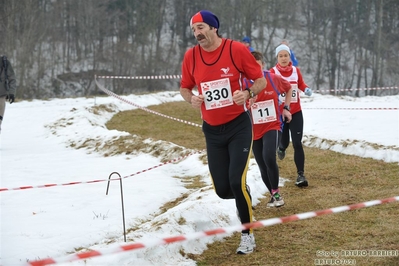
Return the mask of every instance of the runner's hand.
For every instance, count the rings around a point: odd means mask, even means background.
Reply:
[[[249,95],[248,91],[242,91],[238,90],[233,93],[233,100],[237,105],[241,105],[245,104],[246,100],[249,99],[248,96]]]
[[[199,96],[194,95],[191,97],[191,101],[192,107],[199,109],[201,106],[204,100],[204,96],[202,95],[197,95]]]

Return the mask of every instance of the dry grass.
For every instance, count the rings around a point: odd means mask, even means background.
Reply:
[[[110,129],[115,129],[132,133],[145,138],[150,138],[170,141],[178,145],[191,149],[196,149],[201,150],[205,149],[205,143],[201,128],[195,126],[182,123],[141,110],[134,110],[117,113],[106,125]],[[172,102],[154,106],[150,106],[149,109],[172,117],[202,125],[200,114],[199,110],[194,109],[184,102]]]
[[[317,257],[317,251],[335,251],[339,253],[343,250],[399,250],[398,213],[399,215],[398,202],[383,205],[337,214],[332,214],[255,230],[257,245],[257,252],[248,256],[238,256],[234,254],[235,248],[239,240],[239,233],[222,243],[215,243],[209,246],[208,250],[196,258],[198,265],[314,265],[314,259],[331,257]],[[305,148],[307,176],[310,186],[302,189],[295,187],[295,169],[292,157],[292,149],[287,150],[287,158],[280,162],[280,176],[291,177],[292,182],[286,183],[282,190],[286,205],[278,209],[271,209],[265,208],[267,198],[256,207],[255,216],[257,220],[286,216],[311,211],[352,204],[375,199],[381,199],[398,195],[399,191],[398,178],[399,168],[397,164],[389,164],[379,161],[344,155],[330,151]],[[362,257],[345,257],[339,256],[339,258],[356,259],[357,265],[399,265],[399,256],[380,258],[368,256]]]
[[[184,254],[197,261],[197,265],[314,265],[315,259],[329,259],[335,257],[327,256],[316,256],[322,251],[339,253],[344,250],[394,250],[399,253],[399,202],[391,203],[337,214],[333,214],[264,228],[254,229],[258,248],[253,254],[244,256],[236,255],[235,251],[239,242],[239,232],[222,242],[215,242],[201,255]],[[266,209],[267,197],[257,206],[254,215],[257,220],[287,216],[295,214],[395,196],[399,195],[399,166],[396,164],[340,154],[335,152],[305,147],[306,161],[306,174],[310,186],[302,189],[295,187],[296,172],[293,160],[293,152],[290,145],[285,159],[279,162],[281,176],[288,178],[293,182],[287,182],[281,191],[287,205],[277,209]],[[118,113],[108,124],[108,128],[126,131],[144,138],[169,141],[187,148],[201,150],[205,148],[204,139],[200,128],[180,123],[138,110]],[[148,107],[161,113],[195,123],[201,124],[199,113],[184,102],[177,102]],[[399,255],[383,257],[361,256],[336,257],[340,259],[356,259],[356,265],[399,265]]]

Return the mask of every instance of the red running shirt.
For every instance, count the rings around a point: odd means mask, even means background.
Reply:
[[[247,110],[246,105],[238,105],[234,103],[232,97],[234,92],[238,90],[244,90],[242,80],[244,76],[250,79],[255,80],[263,76],[261,69],[255,59],[244,44],[238,42],[223,38],[221,44],[215,51],[209,52],[204,51],[199,45],[189,49],[185,54],[182,66],[182,73],[181,88],[186,88],[192,90],[196,85],[199,93],[204,96],[204,101],[201,107],[201,111],[202,119],[207,123],[213,126],[221,125],[231,121]]]
[[[269,70],[273,73],[280,75],[286,80],[291,83],[293,90],[292,94],[292,98],[290,106],[290,113],[293,114],[297,113],[297,112],[301,111],[300,96],[298,89],[302,91],[304,91],[306,87],[308,87],[303,80],[301,73],[299,69],[299,68],[292,66],[292,69],[289,71],[280,71],[275,67],[274,67]],[[280,98],[280,100],[282,103],[282,108],[284,103],[285,98],[283,94]]]
[[[291,84],[280,76],[269,72],[264,70],[264,75],[267,80],[267,86],[256,96],[254,104],[252,104],[251,109],[253,123],[254,141],[262,138],[265,133],[271,130],[281,130],[282,125],[281,110],[279,106],[279,95],[283,93],[287,93],[291,88]]]

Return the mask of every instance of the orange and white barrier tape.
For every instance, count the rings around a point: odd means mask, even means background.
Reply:
[[[160,75],[156,76],[152,75],[150,76],[97,76],[98,78],[109,79],[139,79],[137,80],[146,79],[181,79],[182,75]]]
[[[165,118],[171,119],[176,121],[191,125],[198,127],[202,127],[201,125],[191,122],[176,118],[169,116],[163,114],[152,110],[141,106],[130,101],[110,91],[100,84],[98,83],[96,78],[95,77],[95,82],[100,89],[110,96],[114,97],[124,102],[134,106],[147,112],[155,114]]]
[[[28,262],[28,265],[34,266],[38,266],[61,263],[74,261],[123,252],[127,251],[153,247],[178,242],[188,241],[220,234],[226,234],[240,231],[251,228],[257,228],[270,226],[294,221],[307,219],[328,214],[337,213],[388,203],[392,202],[399,201],[399,196],[378,200],[371,201],[338,207],[292,215],[279,218],[273,218],[250,223],[205,231],[183,235],[174,236],[165,238],[127,244],[104,250],[93,250],[57,258],[50,258]]]
[[[183,75],[160,75],[140,76],[118,76],[108,75],[104,75],[102,76],[97,76],[97,78],[108,79],[131,79],[135,80],[162,79],[181,79]],[[324,89],[314,90],[317,92],[342,92],[347,91],[368,90],[382,90],[399,89],[399,87],[397,86],[390,86],[386,87],[379,87],[359,88],[335,89]]]
[[[338,108],[330,107],[332,108],[320,107],[316,107],[312,108],[302,107],[302,109],[309,109],[326,110],[399,110],[399,108],[394,107],[386,108],[375,108],[369,107],[371,108],[352,107],[342,107]]]
[[[102,182],[113,181],[123,179],[137,175],[157,168],[163,166],[167,164],[172,163],[183,160],[183,159],[188,157],[192,155],[201,153],[204,151],[197,151],[187,155],[168,161],[143,170],[137,172],[127,176],[120,178],[101,179],[88,181],[79,181],[66,183],[56,184],[49,184],[33,186],[24,186],[12,188],[0,188],[0,192],[16,190],[23,190],[37,188],[46,188],[58,186],[66,186],[82,184],[89,184]]]
[[[348,91],[352,92],[360,90],[384,90],[399,89],[399,87],[397,86],[393,86],[389,87],[377,87],[361,88],[357,88],[339,89],[323,89],[315,90],[315,92],[341,92]]]

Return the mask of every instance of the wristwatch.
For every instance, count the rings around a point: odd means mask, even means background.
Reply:
[[[249,93],[250,98],[253,98],[255,96],[253,91],[248,88],[244,89],[247,90]]]
[[[283,108],[288,111],[290,111],[290,106],[288,105],[284,105],[284,107]]]

